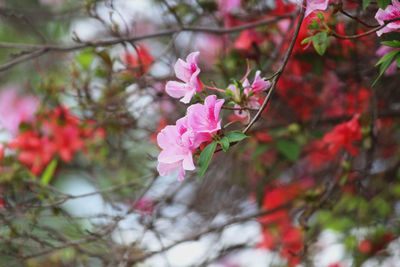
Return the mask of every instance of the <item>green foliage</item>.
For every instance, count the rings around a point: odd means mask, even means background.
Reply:
[[[54,174],[55,170],[57,166],[57,159],[53,159],[47,166],[41,177],[41,182],[44,184],[48,184],[51,180]]]
[[[280,139],[281,140],[277,140],[276,144],[278,149],[285,157],[291,161],[295,161],[299,158],[300,154],[300,147],[297,143],[293,141]]]
[[[308,37],[306,38],[301,41],[301,45],[303,45],[309,43],[311,41],[311,37]]]
[[[232,131],[228,133],[227,132],[226,136],[228,139],[230,143],[238,142],[243,140],[244,139],[249,137],[243,133],[239,131]]]
[[[395,48],[400,48],[400,40],[392,40],[390,41],[382,41],[381,44],[387,46]]]
[[[378,77],[375,80],[372,85],[373,87],[389,67],[396,59],[398,56],[400,52],[400,48],[396,50],[392,51],[383,56],[376,64],[375,66],[376,66],[380,65],[380,69]]]
[[[222,148],[224,152],[227,152],[228,148],[229,150],[230,143],[229,139],[227,137],[223,137],[222,139],[217,142],[221,145],[221,149]]]
[[[379,7],[380,8],[384,10],[385,10],[387,6],[391,4],[391,0],[377,0],[377,3]]]
[[[213,156],[216,148],[217,146],[217,142],[214,142],[210,144],[201,152],[198,162],[199,168],[198,174],[199,178],[202,178],[207,170]]]
[[[322,56],[325,52],[329,44],[329,40],[328,35],[326,31],[324,31],[316,34],[311,37],[312,42],[315,49],[318,54]]]
[[[371,2],[371,0],[363,0],[362,6],[364,11],[365,11],[367,7]]]
[[[94,58],[94,54],[92,50],[93,49],[86,49],[88,50],[83,50],[77,57],[76,59],[79,64],[82,68],[87,69],[89,68]]]

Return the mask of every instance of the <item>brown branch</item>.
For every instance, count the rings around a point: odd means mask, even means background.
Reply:
[[[49,50],[45,48],[40,48],[42,49],[36,50],[28,54],[25,54],[14,59],[0,66],[0,72],[8,69],[16,65],[29,60],[39,57],[44,54]]]
[[[390,23],[400,20],[400,17],[397,18],[385,21],[384,24],[377,27],[366,32],[360,34],[348,36],[341,35],[332,30],[331,31],[331,35],[337,38],[342,39],[356,39],[367,36],[376,32],[387,26]]]
[[[348,13],[341,7],[340,10],[341,13],[346,16],[354,20],[355,20],[360,23],[366,27],[371,28],[379,27],[379,25],[371,25],[363,21],[357,17],[352,15]]]

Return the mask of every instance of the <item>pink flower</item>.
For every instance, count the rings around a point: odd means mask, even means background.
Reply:
[[[192,154],[195,148],[194,137],[194,133],[187,126],[187,118],[185,117],[177,121],[177,124],[173,126],[171,125],[166,126],[157,136],[157,142],[162,150],[158,157],[158,161],[159,163],[157,168],[161,176],[166,176],[178,171],[178,180],[180,181],[184,180],[185,170],[194,170],[195,168],[193,161]]]
[[[0,129],[4,128],[9,131],[12,135],[16,135],[18,132],[19,126],[21,122],[26,122],[34,120],[34,113],[35,113],[39,103],[37,99],[31,96],[27,97],[22,97],[17,95],[17,91],[14,89],[8,89],[0,93]]]
[[[245,89],[244,91],[247,96],[251,93],[254,94],[258,94],[262,92],[267,89],[270,85],[270,82],[265,80],[265,78],[261,78],[260,75],[261,71],[257,71],[255,75],[255,77],[253,82],[250,87],[250,84],[246,77],[243,83],[243,87],[245,87]]]
[[[307,0],[305,15],[305,17],[306,17],[314,11],[317,10],[326,10],[328,6],[329,0]]]
[[[195,133],[195,140],[197,145],[205,141],[211,140],[213,135],[218,132],[221,128],[221,121],[219,118],[220,111],[224,102],[222,99],[218,100],[217,99],[216,95],[210,95],[205,99],[204,104],[195,104],[189,107],[188,108],[187,115],[188,125],[192,128]]]
[[[400,2],[397,0],[392,0],[392,5],[388,5],[385,10],[379,9],[376,14],[375,18],[378,22],[380,25],[384,25],[384,21],[385,21],[393,19],[398,18],[400,17]],[[377,35],[380,36],[384,33],[395,31],[400,29],[400,21],[396,21],[388,24],[383,28],[381,30],[377,31]]]
[[[161,176],[166,176],[178,171],[178,180],[183,181],[186,170],[194,170],[195,168],[193,161],[193,153],[203,142],[211,140],[213,135],[221,129],[221,122],[218,115],[225,100],[217,100],[215,95],[210,95],[205,100],[205,104],[194,104],[188,108],[187,116],[178,120],[174,126],[170,125],[165,127],[157,136],[157,142],[162,150],[158,157],[158,166],[157,168]]]
[[[174,67],[177,78],[184,82],[169,81],[166,85],[166,90],[167,94],[174,98],[178,98],[182,97],[180,101],[186,104],[189,103],[194,94],[203,90],[203,85],[198,77],[200,70],[197,64],[200,52],[192,52],[186,57],[186,62],[179,58]]]

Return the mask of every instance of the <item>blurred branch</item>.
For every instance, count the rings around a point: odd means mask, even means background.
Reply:
[[[131,264],[143,261],[144,260],[155,255],[166,251],[182,243],[198,240],[198,239],[207,234],[215,232],[219,232],[223,230],[227,227],[233,224],[244,222],[261,216],[268,215],[280,210],[290,207],[291,203],[286,203],[282,205],[273,209],[255,212],[248,215],[232,219],[220,225],[216,226],[212,226],[187,237],[177,241],[167,246],[162,249],[156,251],[150,252],[141,256],[135,257],[128,260],[129,263]]]
[[[272,19],[267,19],[234,27],[228,28],[193,27],[189,26],[183,26],[176,29],[162,31],[141,36],[133,37],[122,37],[109,40],[89,41],[78,44],[71,45],[31,44],[0,42],[0,47],[7,48],[28,49],[33,51],[20,57],[18,57],[0,66],[0,72],[8,69],[23,62],[39,57],[48,52],[69,52],[89,47],[100,47],[114,45],[126,42],[136,42],[142,40],[173,35],[178,33],[187,31],[192,32],[200,32],[220,35],[225,34],[232,33],[248,29],[275,23],[283,19],[289,18],[293,16],[293,13],[285,15],[279,16]]]

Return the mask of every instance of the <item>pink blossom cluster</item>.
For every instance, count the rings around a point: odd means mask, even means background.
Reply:
[[[379,9],[376,14],[375,18],[378,22],[380,25],[384,25],[385,21],[387,21],[393,19],[400,18],[400,2],[397,0],[392,0],[392,5],[388,5],[385,10]],[[381,30],[377,31],[377,35],[380,36],[384,33],[400,30],[400,20],[397,21],[395,21],[388,24],[383,28]]]
[[[193,152],[204,142],[212,140],[213,136],[221,129],[221,122],[219,118],[220,111],[224,102],[222,99],[217,99],[216,95],[210,95],[205,99],[204,104],[195,104],[188,107],[187,115],[176,122],[176,125],[167,125],[157,136],[157,143],[162,150],[158,157],[158,166],[157,168],[161,176],[166,176],[178,171],[178,180],[183,181],[186,170],[194,170],[195,168],[193,161]]]
[[[243,92],[243,96],[240,96],[240,89],[236,87],[236,86],[232,84],[228,86],[228,90],[232,91],[234,94],[234,99],[237,103],[241,103],[245,102],[246,106],[250,108],[254,108],[255,109],[260,107],[259,100],[259,95],[270,86],[270,82],[264,78],[260,76],[261,71],[257,71],[252,84],[249,82],[246,75],[242,84],[243,88],[244,88]],[[248,116],[248,112],[244,112],[243,110],[236,110],[235,113],[238,117],[244,118]],[[235,107],[239,108],[242,107],[238,104],[235,104]],[[243,99],[241,99],[244,98],[244,102]]]
[[[157,142],[162,151],[160,153],[158,157],[158,170],[160,175],[166,176],[178,171],[178,180],[183,181],[186,171],[194,170],[193,154],[199,148],[201,144],[218,139],[217,133],[221,128],[220,111],[225,100],[221,99],[217,99],[217,95],[210,95],[205,98],[204,104],[194,104],[188,107],[186,116],[178,120],[175,125],[168,125],[161,130],[157,137]],[[203,85],[199,78],[200,69],[198,66],[199,52],[192,52],[187,56],[186,61],[179,58],[174,67],[177,78],[182,81],[171,81],[167,82],[165,90],[167,94],[174,98],[181,98],[180,101],[184,103],[189,103],[194,95],[203,90]],[[251,84],[247,78],[250,68],[241,80],[241,89],[234,85],[230,85],[227,90],[208,86],[204,86],[205,88],[224,93],[232,97],[237,106],[242,107],[250,107],[259,108],[259,95],[270,86],[270,82],[260,76],[261,71],[257,71]]]

